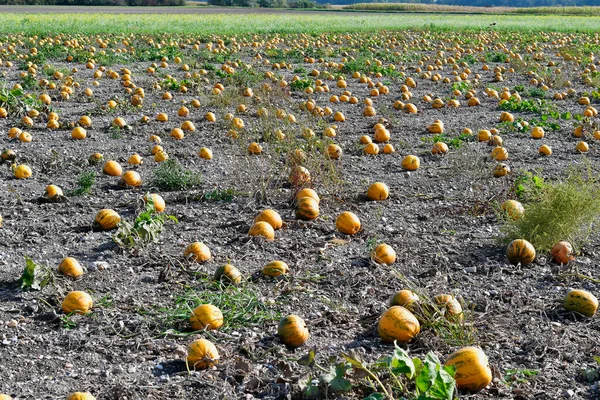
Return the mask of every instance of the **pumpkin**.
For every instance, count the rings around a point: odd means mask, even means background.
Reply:
[[[77,278],[81,277],[84,273],[83,269],[79,262],[75,258],[67,257],[62,260],[58,267],[58,271],[63,275],[69,276],[73,278]]]
[[[509,166],[503,163],[498,163],[494,168],[493,172],[493,176],[496,177],[501,177],[505,176],[511,172],[509,171],[511,171]]]
[[[320,199],[316,191],[310,188],[304,188],[302,189],[296,193],[295,197],[295,201],[298,202],[301,198],[306,197],[310,197],[314,199],[317,203],[317,204],[320,203]]]
[[[494,160],[499,161],[504,161],[508,159],[508,152],[504,147],[498,146],[492,150],[491,156]]]
[[[380,182],[375,182],[368,188],[367,193],[367,198],[372,201],[385,200],[389,197],[389,190],[388,186],[384,183]]]
[[[577,143],[576,147],[576,151],[582,153],[588,152],[589,150],[589,146],[586,142],[582,141],[581,141]]]
[[[443,142],[435,142],[433,146],[431,152],[432,154],[437,155],[442,155],[448,153],[449,149],[447,144]]]
[[[306,196],[299,199],[297,203],[296,213],[296,217],[303,220],[311,220],[316,219],[319,215],[319,202],[312,197]]]
[[[553,261],[560,264],[567,264],[575,258],[572,253],[573,251],[572,245],[566,241],[560,241],[553,246],[550,252],[553,257]]]
[[[104,156],[100,153],[94,153],[88,158],[88,162],[93,165],[95,165],[102,161],[104,158]]]
[[[208,148],[204,147],[199,150],[198,155],[201,158],[206,160],[210,160],[213,158],[213,154],[211,150]]]
[[[10,149],[5,149],[7,150],[3,150],[1,154],[1,159],[4,161],[12,161],[16,159],[16,153],[15,151]]]
[[[142,181],[141,177],[138,172],[134,171],[127,171],[122,177],[120,182],[123,186],[127,186],[138,187],[142,185]]]
[[[169,157],[167,153],[163,150],[158,150],[154,155],[154,160],[157,162],[162,162],[168,160]]]
[[[416,317],[409,310],[402,306],[392,306],[382,314],[378,324],[378,334],[383,341],[390,343],[396,341],[406,343],[413,339],[420,331],[420,324]]]
[[[73,291],[68,293],[62,303],[62,309],[65,314],[77,313],[80,314],[88,314],[93,306],[93,301],[90,295],[85,292],[81,291]]]
[[[274,229],[270,223],[264,221],[260,221],[253,224],[250,229],[248,233],[251,236],[261,236],[269,240],[274,240]]]
[[[131,155],[128,160],[128,164],[133,165],[141,165],[143,161],[142,157],[139,154],[135,153]]]
[[[248,153],[254,155],[258,155],[262,153],[262,147],[259,143],[253,142],[248,146]]]
[[[540,155],[548,156],[552,154],[552,152],[551,148],[547,145],[541,145],[538,151]]]
[[[506,252],[508,260],[513,264],[516,265],[518,264],[527,265],[533,262],[536,256],[536,251],[532,244],[526,240],[522,239],[514,239],[508,246]]]
[[[544,129],[541,127],[535,126],[537,127],[533,127],[531,133],[531,137],[535,139],[542,139],[545,135]]]
[[[171,130],[170,136],[175,140],[182,140],[184,137],[185,136],[183,130],[179,128],[176,127]]]
[[[342,151],[341,147],[335,144],[329,144],[327,148],[327,154],[329,158],[336,160],[340,158],[342,154],[343,151]]]
[[[186,359],[187,367],[193,370],[200,369],[200,370],[210,368],[217,364],[219,359],[219,354],[215,345],[207,339],[199,339],[189,343],[187,350],[188,354]]]
[[[61,188],[55,185],[49,185],[45,188],[45,192],[44,195],[47,199],[52,200],[57,200],[62,197],[64,196],[63,192]]]
[[[402,161],[402,168],[408,171],[413,171],[417,170],[420,166],[420,158],[414,155],[407,155]]]
[[[15,167],[14,168],[13,173],[16,179],[27,179],[31,177],[32,175],[32,171],[29,166],[25,165],[26,164],[22,164]]]
[[[85,129],[81,127],[76,127],[72,130],[71,135],[71,136],[73,139],[80,140],[85,139],[87,135],[87,133]]]
[[[359,218],[353,213],[348,211],[344,211],[338,216],[336,220],[336,227],[340,232],[345,234],[352,235],[356,234],[361,228],[361,224]]]
[[[478,131],[478,141],[481,142],[486,142],[490,140],[492,136],[491,132],[489,130],[483,129]]]
[[[155,212],[160,213],[164,212],[166,205],[164,200],[161,195],[154,193],[152,193],[145,196],[144,196],[143,200],[148,203],[148,198],[149,196],[152,201]]]
[[[391,154],[395,152],[395,150],[392,144],[389,143],[385,145],[383,149],[384,154]]]
[[[364,153],[370,155],[377,155],[379,152],[379,148],[377,145],[377,144],[370,142],[372,143],[368,143],[364,148]]]
[[[310,183],[311,179],[311,175],[309,171],[304,166],[297,165],[292,168],[289,176],[289,180],[292,185],[297,186],[301,186]]]
[[[111,160],[105,163],[103,167],[103,173],[110,176],[121,176],[122,174],[122,168],[118,162]]]
[[[87,392],[74,392],[69,395],[66,400],[96,400],[96,399],[91,393]]]
[[[168,120],[168,115],[165,113],[159,113],[156,117],[156,121],[161,122],[167,122]]]
[[[598,308],[599,303],[597,298],[591,293],[583,290],[575,289],[568,292],[564,300],[564,308],[570,311],[574,311],[590,318],[594,316]]]
[[[188,245],[184,251],[184,257],[188,258],[192,258],[195,262],[205,262],[211,259],[212,256],[209,248],[204,243],[200,242],[194,242]]]
[[[272,226],[274,230],[282,229],[283,222],[281,216],[275,210],[269,209],[265,209],[255,218],[254,222],[258,222],[263,221],[268,223]]]
[[[220,267],[216,270],[213,278],[217,281],[226,283],[230,283],[236,285],[240,283],[242,278],[241,273],[236,267],[230,264],[225,265]]]
[[[301,346],[307,341],[310,336],[308,329],[303,319],[296,315],[288,315],[280,320],[278,327],[278,335],[282,343],[289,347],[294,348]]]
[[[418,295],[411,290],[403,289],[394,294],[390,302],[390,306],[401,306],[409,310],[411,310],[414,304],[420,301]]]
[[[379,244],[373,251],[371,255],[372,259],[381,264],[385,264],[389,265],[394,263],[396,260],[396,253],[394,249],[390,245],[384,244]]]
[[[523,217],[525,211],[523,205],[519,201],[513,200],[506,200],[502,205],[502,210],[506,212],[508,216],[514,220],[517,220]]]
[[[289,271],[289,266],[285,262],[276,260],[277,261],[272,261],[265,265],[262,270],[262,273],[267,276],[276,277],[283,274],[287,274]]]
[[[104,230],[109,230],[116,229],[121,219],[118,213],[111,209],[101,209],[96,215],[94,220],[94,224],[97,229]]]
[[[487,357],[481,348],[474,347],[466,347],[458,350],[451,354],[446,361],[445,366],[454,366],[456,371],[454,376],[458,390],[476,393],[491,383],[492,379],[492,374]]]
[[[453,295],[449,294],[441,294],[434,297],[434,301],[436,305],[444,309],[446,318],[452,321],[462,321],[463,317],[463,311],[462,307],[460,303]]]
[[[382,128],[376,130],[374,136],[375,143],[376,142],[380,143],[384,142],[388,142],[389,141],[391,137],[390,133],[386,128],[382,127]]]
[[[223,315],[219,308],[213,305],[209,304],[201,304],[192,310],[192,314],[190,318],[190,323],[193,329],[197,331],[200,330],[212,330],[219,329],[223,324],[224,320]]]
[[[5,394],[0,394],[0,400],[12,400],[14,399],[10,396]]]

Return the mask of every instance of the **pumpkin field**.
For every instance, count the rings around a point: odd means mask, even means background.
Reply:
[[[382,18],[339,13],[293,16],[238,14],[234,16],[141,16],[132,23],[131,15],[81,17],[78,29],[74,15],[0,17],[0,189],[0,399],[600,399],[600,319],[597,312],[600,289],[600,117],[600,36],[597,17],[530,17],[531,29],[489,25],[495,16],[476,28],[428,25],[427,15],[417,17],[422,25],[392,29]],[[224,30],[206,31],[222,20],[227,20]],[[460,25],[463,16],[444,16]],[[178,18],[187,29],[176,32]],[[354,28],[343,31],[344,19]]]

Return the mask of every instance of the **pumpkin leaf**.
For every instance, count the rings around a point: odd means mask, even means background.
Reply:
[[[335,377],[330,383],[331,388],[335,391],[340,392],[344,392],[349,391],[353,388],[351,382],[344,378],[346,374],[347,370],[347,365],[344,363],[339,363],[335,368]]]
[[[433,353],[429,352],[426,356],[422,366],[421,372],[417,377],[416,381],[416,385],[418,389],[421,393],[426,393],[433,384],[436,378],[437,372],[440,368],[440,364],[439,360]]]
[[[342,353],[342,357],[355,368],[360,370],[364,370],[366,369],[365,367],[360,360],[357,359],[354,355],[350,355]]]
[[[315,365],[316,349],[317,348],[313,348],[307,354],[303,356],[298,360],[297,359],[298,364],[302,365],[307,366],[311,368]]]
[[[313,380],[311,375],[306,375],[306,376],[298,380],[299,387],[302,392],[305,399],[316,399],[320,397],[320,391],[318,385],[313,384]]]
[[[396,375],[401,374],[405,374],[408,378],[412,378],[415,374],[415,366],[412,359],[408,355],[408,354],[405,350],[401,348],[395,343],[395,347],[394,352],[389,365],[392,372]]]
[[[373,393],[363,399],[364,400],[382,400],[386,399],[386,396],[384,394],[378,393]]]
[[[22,289],[40,290],[50,282],[51,276],[51,272],[48,270],[36,264],[32,259],[27,256],[25,256],[26,265],[20,278],[21,286]]]

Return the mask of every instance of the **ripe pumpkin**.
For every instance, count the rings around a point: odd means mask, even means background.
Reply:
[[[402,161],[402,168],[408,171],[413,171],[417,170],[420,166],[420,158],[414,155],[407,155]]]
[[[55,185],[48,185],[45,189],[44,197],[45,197],[50,200],[57,200],[62,197],[64,196],[63,192],[61,188]]]
[[[83,269],[79,262],[75,258],[67,257],[62,260],[58,267],[58,271],[63,275],[69,276],[73,278],[77,278],[81,277],[84,273]]]
[[[298,202],[301,198],[306,197],[310,197],[314,199],[317,203],[317,204],[320,203],[320,199],[316,191],[310,188],[304,188],[297,192],[295,196],[295,201]]]
[[[448,320],[455,321],[462,321],[464,315],[462,307],[460,303],[453,295],[449,294],[441,294],[434,297],[434,300],[437,305],[445,310],[445,315]]]
[[[553,246],[550,252],[553,257],[553,261],[560,264],[567,264],[575,258],[572,253],[573,251],[572,245],[566,241],[560,241]]]
[[[267,222],[263,221],[260,221],[253,224],[250,229],[248,233],[251,236],[261,236],[269,240],[273,240],[275,235],[273,226]]]
[[[364,147],[364,153],[370,155],[377,155],[379,152],[379,148],[377,145],[377,144],[370,142]]]
[[[310,183],[311,179],[311,175],[309,171],[304,166],[297,165],[292,168],[289,176],[289,180],[292,185],[297,186],[301,186]]]
[[[281,217],[277,211],[270,209],[265,209],[255,218],[254,222],[258,222],[263,221],[268,223],[272,226],[274,230],[282,229],[283,222]]]
[[[592,293],[583,290],[575,289],[568,292],[564,300],[564,306],[566,310],[574,311],[591,318],[595,315],[599,305],[598,300]]]
[[[104,230],[109,230],[116,229],[121,219],[118,213],[111,209],[101,209],[96,215],[94,220],[94,224],[97,229]]]
[[[389,187],[385,183],[379,182],[374,182],[369,188],[367,192],[367,198],[373,201],[386,200],[389,195]]]
[[[220,267],[216,270],[213,278],[217,281],[226,283],[230,283],[236,285],[240,283],[242,278],[241,273],[236,267],[230,264],[225,265]]]
[[[10,396],[5,394],[0,394],[0,400],[12,400],[14,399]]]
[[[295,348],[304,344],[310,336],[308,329],[303,319],[296,315],[288,315],[280,320],[278,327],[278,335],[282,343],[289,347]]]
[[[542,139],[545,135],[544,129],[541,127],[535,126],[534,128],[533,126],[531,133],[531,137],[535,139]]]
[[[66,400],[96,400],[96,399],[91,393],[87,392],[74,392],[69,395]]]
[[[77,313],[80,314],[88,314],[93,306],[93,301],[90,295],[85,292],[81,291],[73,291],[68,293],[62,303],[62,309],[65,314]]]
[[[523,239],[514,239],[508,246],[506,251],[508,260],[513,264],[516,265],[518,264],[527,265],[534,261],[536,254],[535,249],[531,243]]]
[[[297,204],[296,213],[296,217],[303,220],[311,220],[316,219],[319,215],[319,202],[312,197],[306,196],[299,199]]]
[[[142,185],[142,181],[141,177],[138,172],[134,171],[127,171],[123,176],[120,181],[123,186],[127,186],[138,187]]]
[[[432,154],[437,155],[443,155],[447,153],[448,153],[449,149],[447,144],[443,142],[435,142],[433,146],[431,152]]]
[[[204,243],[200,242],[194,242],[188,245],[184,251],[184,257],[188,258],[188,257],[192,258],[195,262],[205,262],[211,259],[212,256],[209,248]]]
[[[128,164],[133,165],[141,165],[143,161],[142,157],[139,154],[135,153],[131,155],[128,160]]]
[[[552,154],[552,152],[551,148],[547,145],[542,145],[542,147],[541,145],[538,151],[540,155],[548,156]]]
[[[213,305],[209,304],[201,304],[192,310],[192,314],[190,320],[191,325],[194,330],[212,330],[219,329],[223,324],[224,320],[223,315],[219,308]]]
[[[193,370],[210,368],[217,364],[219,359],[219,354],[215,345],[211,342],[205,339],[199,339],[190,343],[187,348],[188,354],[186,360],[188,367]]]
[[[582,141],[581,141],[577,143],[576,147],[576,151],[581,153],[585,153],[589,151],[589,146],[586,142]]]
[[[396,253],[394,249],[390,245],[384,244],[379,244],[373,251],[371,255],[372,259],[376,261],[377,263],[389,265],[393,264],[396,260]]]
[[[416,303],[420,301],[418,295],[410,290],[404,289],[397,292],[392,298],[390,302],[390,307],[395,306],[401,306],[411,311],[412,306]]]
[[[289,271],[289,267],[286,263],[282,261],[276,260],[277,261],[272,261],[265,265],[262,270],[262,273],[267,276],[276,277],[283,274],[287,274]]]
[[[27,179],[31,177],[32,175],[32,171],[29,166],[25,165],[26,164],[22,164],[17,166],[13,168],[13,173],[16,179]]]
[[[492,373],[490,368],[488,359],[484,352],[480,348],[474,347],[466,347],[458,350],[451,354],[446,361],[445,366],[454,366],[456,370],[454,377],[459,390],[475,393],[489,385],[492,379]]]
[[[378,324],[378,334],[383,341],[390,343],[396,341],[406,343],[413,339],[420,331],[420,324],[416,317],[407,308],[400,306],[392,306],[382,314]]]
[[[198,155],[199,157],[204,159],[206,160],[210,160],[213,158],[213,154],[211,150],[208,148],[204,147],[199,150]]]
[[[110,176],[121,176],[122,174],[122,168],[118,162],[111,160],[105,163],[103,167],[103,173]]]
[[[506,200],[502,205],[502,210],[506,212],[511,219],[517,220],[523,217],[525,211],[523,205],[519,202],[515,200]]]
[[[348,211],[344,211],[338,216],[336,220],[336,227],[340,232],[345,234],[352,235],[356,234],[361,228],[361,224],[359,218],[353,213]]]
[[[498,163],[495,167],[493,171],[493,176],[496,177],[501,177],[505,176],[511,172],[509,171],[511,171],[509,166],[503,163]]]
[[[340,146],[339,146],[335,144],[329,144],[327,148],[327,153],[328,157],[334,160],[338,160],[341,156],[343,152]]]
[[[164,212],[166,205],[164,200],[161,195],[154,193],[152,193],[145,196],[144,197],[144,201],[147,202],[148,200],[148,195],[152,201],[154,208],[155,212],[160,213]]]

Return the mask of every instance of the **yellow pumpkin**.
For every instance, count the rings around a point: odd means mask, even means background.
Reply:
[[[434,297],[434,301],[439,307],[444,309],[446,318],[451,321],[462,321],[464,315],[462,307],[460,303],[453,295],[449,294],[441,294]]]
[[[200,370],[210,368],[219,362],[219,354],[215,345],[211,342],[205,339],[199,339],[190,343],[187,348],[188,354],[186,360],[187,366],[192,370]]]
[[[373,251],[371,255],[372,259],[376,261],[377,263],[391,265],[396,261],[396,253],[394,249],[390,245],[384,244],[379,244]]]
[[[390,306],[401,306],[409,310],[411,310],[414,304],[420,301],[418,295],[411,290],[403,289],[394,294],[390,302]]]
[[[367,198],[373,201],[386,200],[389,195],[389,187],[385,183],[379,182],[374,182],[369,188],[367,192]]]
[[[519,264],[523,265],[527,265],[533,262],[536,256],[536,251],[532,244],[526,240],[522,239],[514,239],[508,246],[506,251],[507,257],[510,262],[515,265]]]
[[[291,184],[298,187],[310,183],[311,179],[311,175],[309,171],[304,166],[297,165],[292,168],[289,176],[289,180]]]
[[[364,153],[370,155],[377,155],[379,152],[379,148],[377,144],[370,142],[369,144],[368,142],[364,148]]]
[[[288,315],[280,320],[278,327],[278,335],[282,343],[289,347],[294,348],[301,346],[307,341],[310,336],[308,329],[303,319],[296,315]]]
[[[110,176],[121,176],[122,174],[122,168],[118,162],[111,160],[105,163],[103,167],[103,173]]]
[[[160,195],[155,193],[151,193],[151,194],[144,196],[144,201],[148,203],[148,195],[152,201],[155,212],[160,213],[164,212],[166,205],[164,199]]]
[[[194,330],[212,330],[219,329],[223,325],[224,319],[223,315],[219,308],[213,305],[209,304],[201,304],[192,310],[192,314],[190,318],[190,324]]]
[[[142,185],[142,181],[141,177],[138,172],[134,171],[127,171],[123,176],[121,179],[121,183],[123,186],[127,186],[138,187]]]
[[[248,233],[251,236],[261,236],[269,240],[273,240],[275,235],[273,226],[267,222],[263,221],[260,221],[253,224],[250,229]]]
[[[213,158],[213,154],[211,150],[208,148],[204,147],[199,150],[198,155],[201,158],[206,160],[210,160]]]
[[[141,165],[143,161],[142,157],[139,154],[135,153],[131,155],[128,160],[128,164],[133,165]]]
[[[88,162],[93,165],[95,165],[102,161],[104,158],[104,156],[100,153],[94,153],[88,158]]]
[[[479,391],[491,383],[492,379],[492,373],[490,368],[488,359],[484,352],[480,348],[474,347],[466,347],[458,350],[451,354],[446,361],[445,366],[454,366],[456,370],[454,378],[458,389],[460,390],[474,393]]]
[[[417,170],[420,166],[420,158],[414,155],[407,155],[402,161],[402,168],[408,171],[413,171]]]
[[[406,343],[413,339],[420,331],[420,324],[416,317],[407,308],[400,306],[392,306],[382,314],[378,324],[378,334],[383,341],[390,343],[396,341]]]
[[[32,171],[29,166],[25,165],[26,164],[22,164],[15,167],[13,172],[16,179],[27,179],[31,177],[32,175]]]
[[[299,199],[297,203],[296,213],[296,217],[303,220],[311,220],[316,219],[319,215],[319,205],[318,201],[311,197],[306,196]]]
[[[258,155],[262,153],[262,147],[259,143],[253,142],[248,146],[248,153],[254,155]]]
[[[81,291],[73,291],[68,293],[62,303],[62,309],[65,314],[77,313],[80,314],[88,314],[93,306],[93,301],[90,295],[85,292]]]
[[[52,200],[56,200],[64,196],[63,192],[61,188],[55,185],[48,185],[45,189],[45,191],[44,196],[48,199]]]
[[[361,224],[359,218],[353,213],[348,211],[344,211],[338,216],[336,220],[336,227],[340,232],[345,234],[352,235],[356,234],[361,228]]]
[[[589,151],[589,146],[586,142],[582,141],[581,141],[577,143],[576,147],[576,151],[581,153],[585,153]]]
[[[116,229],[121,219],[118,213],[111,209],[101,209],[96,215],[94,220],[94,224],[97,229],[104,230],[109,230]]]
[[[184,251],[184,257],[188,258],[192,258],[195,262],[205,262],[211,259],[212,256],[209,248],[204,243],[200,242],[194,242],[188,245]]]
[[[269,223],[273,228],[275,230],[282,229],[283,223],[281,216],[275,210],[269,209],[265,209],[255,218],[254,223],[262,221]]]
[[[538,151],[540,155],[548,156],[552,154],[552,149],[547,145],[543,145],[541,146],[540,147]]]
[[[12,400],[14,399],[10,396],[5,394],[0,394],[0,400]]]
[[[338,160],[341,156],[343,152],[340,146],[339,146],[335,144],[329,144],[327,148],[327,154],[329,158],[336,160]]]
[[[62,260],[58,267],[58,271],[63,275],[69,276],[73,278],[77,278],[81,277],[84,273],[83,269],[79,262],[75,258],[67,257]]]
[[[499,161],[504,161],[508,159],[508,152],[504,147],[498,146],[492,150],[491,156],[494,160]]]
[[[437,155],[443,155],[447,153],[448,153],[449,149],[447,144],[443,142],[435,142],[433,146],[431,152],[432,154]]]
[[[566,296],[564,300],[564,306],[566,310],[573,311],[577,312],[590,318],[594,316],[598,308],[599,303],[597,298],[591,293],[584,290],[575,289],[569,291]]]
[[[66,400],[96,400],[96,399],[91,393],[87,392],[74,392],[69,395]]]
[[[262,270],[262,273],[267,276],[276,277],[283,274],[287,274],[289,271],[289,267],[286,263],[282,261],[276,260],[277,261],[272,261],[265,265]]]
[[[217,281],[226,283],[230,283],[236,285],[241,283],[242,277],[241,272],[234,266],[230,264],[225,265],[220,267],[216,270],[213,278]]]
[[[85,139],[87,135],[87,133],[85,129],[81,127],[76,127],[72,130],[71,135],[71,136],[73,139],[80,140]]]
[[[491,132],[489,130],[483,129],[478,131],[478,141],[481,142],[485,142],[490,140],[492,136]]]
[[[296,193],[295,197],[295,201],[298,202],[301,198],[306,197],[310,197],[314,199],[317,203],[318,204],[320,203],[320,199],[316,191],[310,188],[304,188],[302,189]]]
[[[502,205],[502,210],[506,212],[508,216],[514,220],[518,220],[518,219],[522,218],[525,212],[523,205],[519,202],[515,200],[506,200]]]
[[[542,139],[545,135],[544,129],[541,127],[535,126],[537,127],[533,127],[531,133],[531,137],[535,139]]]
[[[511,172],[509,171],[511,171],[509,166],[503,163],[498,163],[495,167],[493,171],[493,176],[498,178],[501,177],[505,176]]]

